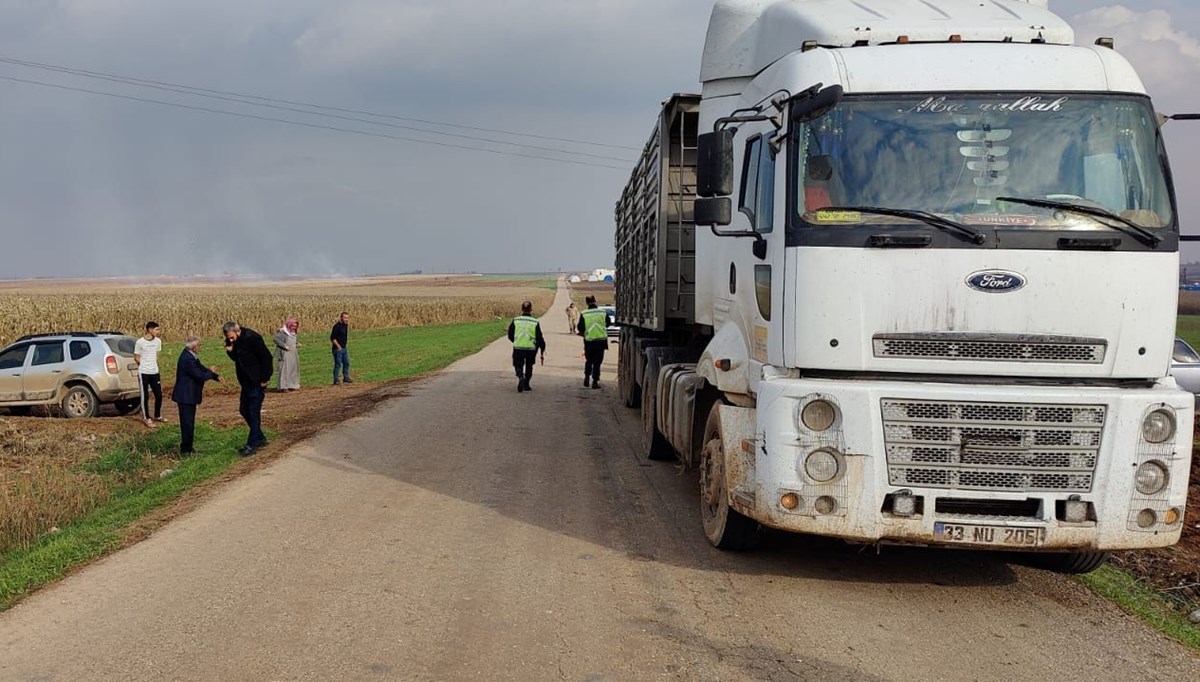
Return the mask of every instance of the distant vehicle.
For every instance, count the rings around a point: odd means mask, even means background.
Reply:
[[[135,338],[117,332],[67,332],[25,336],[0,351],[0,406],[16,414],[25,414],[34,406],[57,405],[68,418],[83,418],[95,416],[102,404],[113,404],[120,414],[126,414],[139,407],[140,395],[136,365],[133,361]]]
[[[608,338],[618,338],[620,334],[620,328],[616,323],[616,311],[614,306],[598,306],[602,309],[605,310],[612,322],[606,329]]]
[[[1200,395],[1200,354],[1182,339],[1177,337],[1174,343],[1170,372],[1182,389],[1196,395]]]

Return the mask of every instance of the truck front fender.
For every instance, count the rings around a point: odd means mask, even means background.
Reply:
[[[747,341],[742,331],[734,324],[725,324],[720,328],[704,350],[696,368],[698,374],[723,393],[737,395],[750,395],[750,374],[752,370]],[[717,361],[729,361],[728,370],[718,369]]]

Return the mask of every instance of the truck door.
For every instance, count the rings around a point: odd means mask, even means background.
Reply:
[[[0,402],[17,402],[23,400],[22,376],[30,345],[22,345],[6,350],[0,354]]]
[[[777,172],[777,156],[772,147],[774,128],[767,125],[763,131],[751,134],[743,144],[738,193],[738,211],[748,222],[747,227],[761,235],[758,240],[741,239],[743,247],[733,265],[738,269],[739,289],[735,297],[742,311],[749,355],[755,365],[782,364],[782,279],[784,271],[784,231],[776,209],[783,202],[776,202],[777,188],[784,174]],[[752,391],[762,373],[756,365],[749,374]]]

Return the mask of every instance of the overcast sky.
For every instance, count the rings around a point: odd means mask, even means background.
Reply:
[[[617,147],[583,146],[460,128],[441,128],[444,132],[574,150],[566,155],[205,99],[0,62],[0,232],[3,236],[0,278],[33,276],[240,273],[358,274],[409,271],[524,271],[591,268],[612,262],[612,209],[632,163],[603,157],[633,158],[650,131],[660,100],[676,91],[698,92],[697,76],[711,0],[170,0],[0,0],[0,57],[420,119],[608,144]],[[1078,0],[1051,0],[1051,7],[1074,24],[1081,44],[1108,35],[1141,72],[1160,112],[1200,111],[1200,4],[1192,0],[1141,0],[1119,4]],[[619,168],[558,163],[225,116],[15,82],[3,76],[257,115]],[[1186,232],[1200,234],[1200,123],[1172,122],[1167,136]],[[377,119],[399,126],[429,126],[395,119]]]

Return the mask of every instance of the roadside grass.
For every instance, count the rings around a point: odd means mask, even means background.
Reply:
[[[1176,335],[1183,339],[1194,348],[1200,350],[1200,315],[1179,315],[1177,318],[1177,326]]]
[[[4,610],[33,590],[59,578],[72,568],[120,547],[124,530],[141,517],[175,498],[186,490],[223,472],[237,459],[235,449],[247,436],[244,428],[216,430],[206,424],[198,424],[196,435],[197,454],[179,461],[167,456],[178,446],[178,427],[167,427],[123,439],[107,448],[100,457],[77,467],[79,471],[101,476],[110,486],[109,498],[85,516],[41,537],[24,547],[0,555],[0,610]]]
[[[1079,580],[1094,591],[1118,605],[1169,637],[1196,651],[1200,651],[1200,627],[1189,622],[1187,614],[1179,612],[1183,605],[1174,603],[1124,570],[1106,565],[1091,573],[1078,576]]]
[[[166,424],[154,430],[114,436],[96,445],[96,455],[80,456],[78,444],[61,439],[52,448],[41,438],[8,469],[0,468],[0,509],[20,514],[20,523],[0,524],[0,610],[4,610],[35,589],[56,580],[75,567],[121,547],[130,525],[189,489],[226,471],[238,459],[235,453],[247,436],[244,427],[219,429],[201,421],[196,428],[196,455],[181,459],[173,457],[180,438],[177,424]],[[350,339],[352,370],[357,381],[368,383],[409,378],[432,372],[479,350],[504,334],[508,319],[483,322],[373,330],[354,333]],[[303,336],[312,346],[302,350],[302,384],[321,384],[331,381],[332,364],[326,333]],[[201,349],[201,360],[216,366],[230,384],[220,390],[237,390],[231,364],[217,339],[211,339]],[[167,383],[173,382],[174,358],[181,351],[181,344],[164,344],[163,369]],[[47,472],[34,477],[27,474],[34,469]],[[15,443],[21,432],[6,435]]]
[[[460,358],[476,352],[505,333],[509,319],[480,322],[355,331],[351,330],[348,346],[350,357],[352,378],[358,381],[378,382],[413,377],[447,365]],[[300,385],[324,385],[332,382],[332,358],[328,329],[318,332],[301,332],[300,337]],[[236,391],[236,379],[232,362],[225,353],[222,338],[215,336],[203,339],[199,356],[204,366],[213,366],[226,381],[225,390]],[[177,358],[182,350],[182,343],[164,343],[159,363],[164,384],[173,385]],[[275,349],[271,338],[277,330],[256,330],[263,335],[269,349]],[[208,384],[209,390],[223,390],[218,386]],[[272,387],[277,383],[277,373],[272,379]]]

